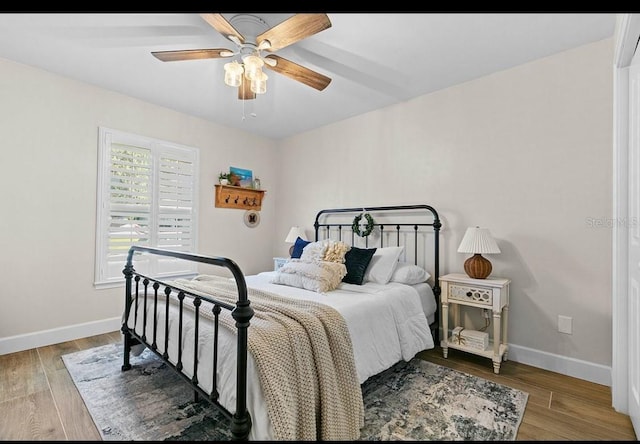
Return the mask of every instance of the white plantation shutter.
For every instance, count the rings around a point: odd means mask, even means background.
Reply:
[[[164,152],[159,156],[158,179],[158,212],[156,220],[157,247],[178,251],[192,252],[195,248],[194,237],[194,191],[196,186],[195,180],[195,161],[187,155],[179,156],[175,153]],[[179,269],[187,265],[193,267],[189,263],[178,259],[164,257],[159,259],[157,272],[161,274],[177,272],[188,272],[193,270],[189,269]]]
[[[123,282],[122,270],[125,264],[128,251],[131,245],[151,246],[178,251],[194,252],[196,244],[198,149],[191,148],[100,127],[98,202],[98,217],[96,243],[96,273],[95,282],[97,286]],[[137,271],[155,276],[175,276],[195,273],[195,265],[179,259],[143,256],[136,257],[135,266]]]

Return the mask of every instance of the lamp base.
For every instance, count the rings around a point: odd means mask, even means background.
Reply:
[[[490,274],[492,270],[492,266],[489,260],[483,257],[478,253],[467,259],[464,264],[464,269],[468,276],[475,279],[483,279],[487,278]]]
[[[294,248],[295,245],[291,245],[291,247],[289,249],[289,255],[291,258]]]

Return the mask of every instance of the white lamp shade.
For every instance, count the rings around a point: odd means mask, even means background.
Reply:
[[[496,254],[501,252],[497,244],[487,228],[468,227],[457,251],[460,253],[483,254]]]
[[[305,235],[303,231],[297,226],[292,226],[288,234],[285,239],[286,244],[287,243],[295,243],[296,239],[299,237],[304,240],[307,240]]]

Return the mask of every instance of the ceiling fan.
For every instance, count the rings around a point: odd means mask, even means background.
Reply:
[[[199,15],[217,31],[236,45],[236,51],[224,48],[162,51],[151,52],[153,56],[164,62],[215,58],[227,58],[239,56],[242,63],[235,61],[225,64],[225,83],[230,86],[238,87],[238,96],[240,100],[254,99],[257,94],[266,92],[266,75],[261,71],[264,67],[316,89],[322,91],[330,84],[331,78],[272,53],[331,27],[331,22],[326,14],[297,14],[270,28],[265,21],[256,16],[248,14],[239,14],[228,20],[219,13],[208,13]],[[271,53],[263,56],[263,51]]]

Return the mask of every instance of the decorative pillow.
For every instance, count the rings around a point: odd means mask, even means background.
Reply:
[[[347,252],[351,247],[347,244],[341,241],[328,241],[328,245],[323,259],[325,261],[341,263],[345,263],[345,256]]]
[[[419,266],[412,264],[403,262],[399,262],[389,281],[392,282],[396,282],[410,285],[414,285],[419,283],[426,282],[430,278],[430,274],[426,270]]]
[[[303,261],[322,261],[326,252],[328,245],[328,243],[324,241],[317,241],[315,242],[311,242],[304,247],[301,255],[299,259]]]
[[[319,293],[324,293],[336,289],[341,282],[346,273],[346,269],[345,265],[337,262],[319,261],[306,261],[299,259],[292,259],[277,271],[271,283],[279,284],[301,288],[313,291]]]
[[[354,247],[352,247],[345,255],[345,264],[347,273],[342,280],[343,282],[351,284],[362,285],[363,283],[365,272],[377,248],[365,249]]]
[[[389,281],[398,263],[398,259],[404,250],[404,246],[400,246],[398,247],[391,247],[377,248],[365,273],[364,282],[373,282],[381,284],[387,284]]]
[[[291,256],[291,258],[300,258],[302,254],[303,250],[305,246],[311,243],[311,241],[307,241],[302,239],[298,236],[295,242],[293,250]]]

